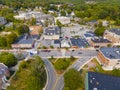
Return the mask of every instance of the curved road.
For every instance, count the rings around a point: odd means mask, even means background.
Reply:
[[[54,69],[52,65],[47,58],[42,58],[43,62],[44,61],[47,71],[47,84],[45,88],[45,90],[53,90],[54,84],[55,86],[56,78],[56,74]]]

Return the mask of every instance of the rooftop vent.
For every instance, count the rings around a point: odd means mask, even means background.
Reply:
[[[93,90],[97,90],[97,88],[93,88]]]

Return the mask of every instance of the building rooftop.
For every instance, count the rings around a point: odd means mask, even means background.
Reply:
[[[120,35],[120,28],[116,29],[113,29],[109,30],[109,31],[118,35]]]
[[[120,77],[116,77],[104,74],[97,73],[93,72],[89,72],[88,71],[87,76],[86,80],[87,78],[86,82],[87,80],[86,84],[88,84],[87,88],[89,88],[84,90],[120,90]]]
[[[13,44],[33,44],[35,39],[39,38],[38,37],[38,35],[33,35],[31,36],[25,35],[21,36],[20,36],[16,42]]]
[[[111,41],[107,40],[109,39],[99,38],[92,38],[91,40],[95,43],[111,43]]]
[[[77,46],[81,48],[88,46],[90,46],[86,39],[84,38],[70,38],[72,46]]]
[[[88,31],[83,35],[87,38],[88,37],[95,37],[96,36],[94,32]]]
[[[51,27],[45,28],[44,33],[46,35],[59,35],[60,33],[60,28],[56,26],[57,27]]]
[[[110,59],[120,59],[120,48],[114,47],[115,48],[104,47],[102,48],[100,48],[100,50],[103,54],[104,56]]]

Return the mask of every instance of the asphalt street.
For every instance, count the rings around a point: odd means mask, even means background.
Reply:
[[[56,74],[54,69],[52,65],[48,60],[49,59],[43,58],[41,59],[44,61],[47,71],[48,76],[47,77],[47,84],[45,88],[45,90],[53,90],[54,84],[55,86],[56,78]]]

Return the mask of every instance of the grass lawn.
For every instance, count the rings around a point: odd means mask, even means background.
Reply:
[[[38,57],[37,57],[34,59],[29,60],[26,62],[27,61],[22,61],[20,64],[19,69],[16,74],[11,80],[10,82],[10,86],[6,88],[8,89],[5,90],[42,90],[42,89],[44,86],[46,82],[46,73],[44,68],[44,64],[42,60]]]
[[[72,63],[77,59],[73,57],[69,57],[71,58],[61,58],[55,59],[57,58],[51,58],[49,59],[53,65],[58,74],[62,74]]]

